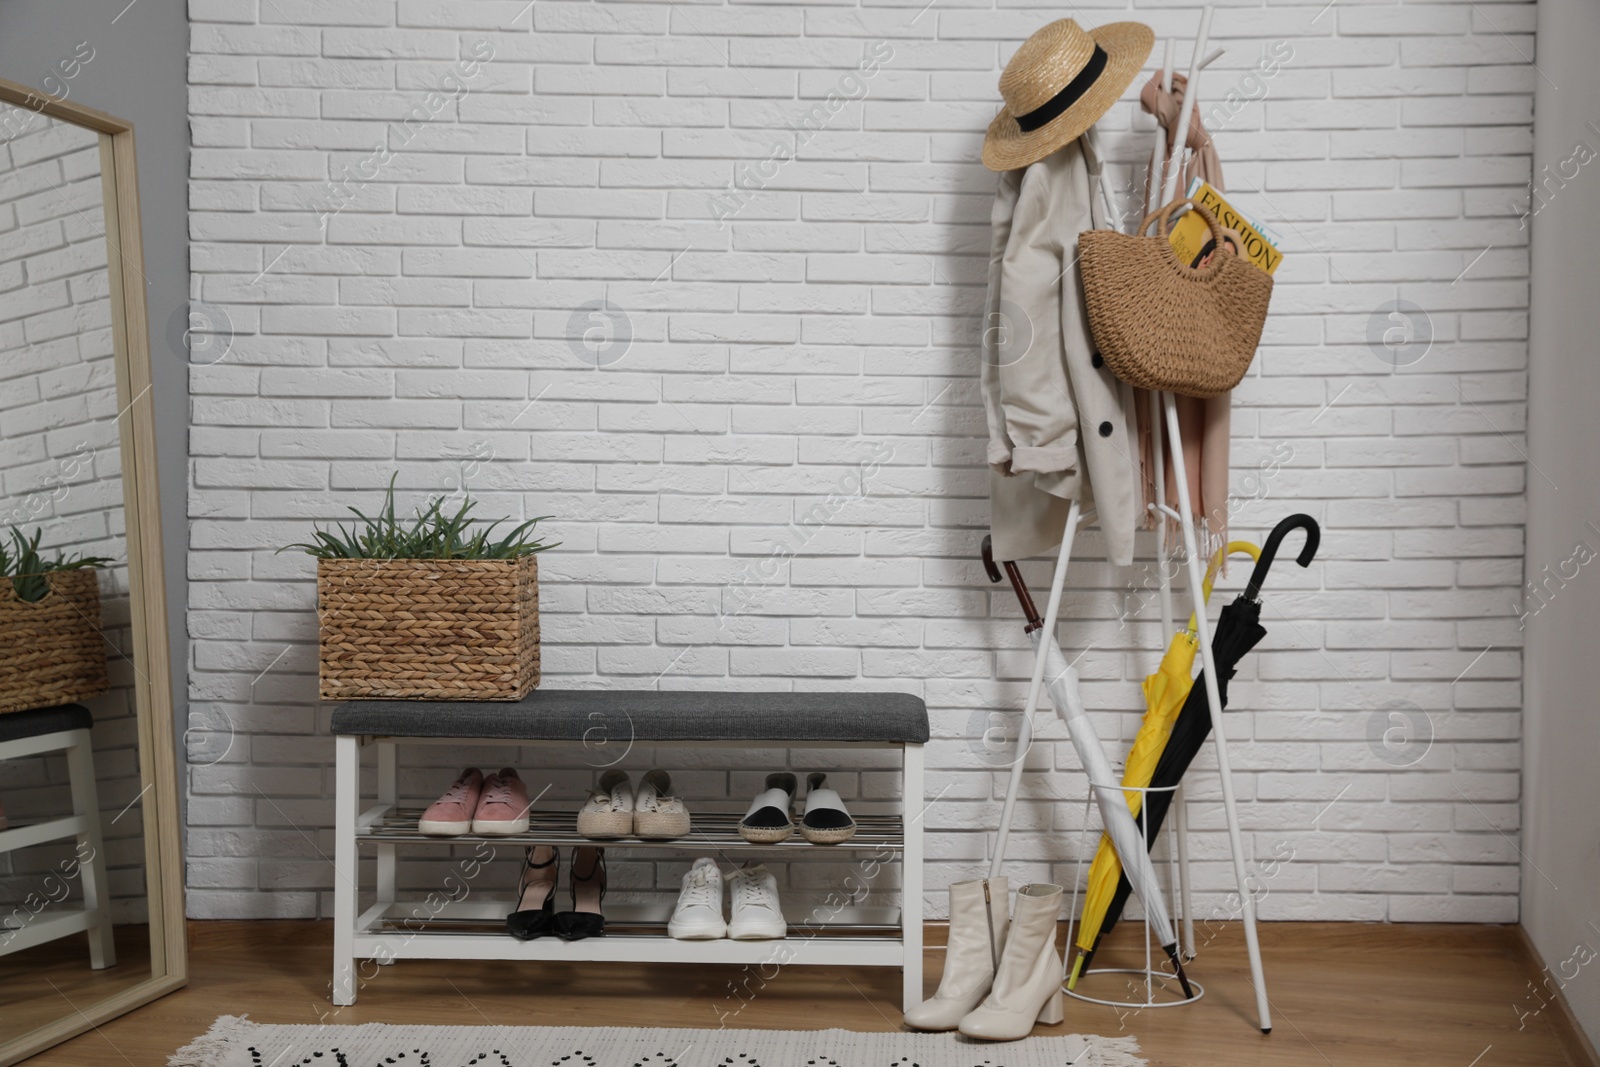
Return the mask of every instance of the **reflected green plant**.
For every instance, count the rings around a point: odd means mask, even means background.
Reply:
[[[58,552],[53,560],[48,559],[39,551],[43,530],[38,527],[30,540],[17,526],[11,526],[8,533],[9,545],[0,540],[0,578],[9,579],[18,598],[26,602],[36,602],[41,600],[51,591],[45,574],[55,571],[65,571],[91,568],[115,562],[107,557],[68,555]]]

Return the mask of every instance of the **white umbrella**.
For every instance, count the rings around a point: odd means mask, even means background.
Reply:
[[[1099,737],[1088,718],[1081,699],[1078,673],[1065,659],[1054,639],[1041,627],[1028,634],[1037,652],[1042,649],[1048,688],[1058,716],[1066,725],[1073,745],[1091,784],[1106,832],[1124,866],[1132,891],[1142,900],[1148,920],[1173,965],[1187,997],[1194,997],[1177,951],[1177,938],[1147,850],[1145,839],[1132,814]]]

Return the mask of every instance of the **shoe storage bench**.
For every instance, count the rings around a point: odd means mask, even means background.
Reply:
[[[469,959],[587,962],[623,961],[703,964],[877,966],[902,968],[905,1008],[922,1001],[923,746],[929,735],[926,707],[919,698],[899,693],[735,693],[537,689],[520,703],[364,701],[341,704],[331,714],[336,747],[335,935],[332,998],[338,1006],[356,1002],[358,960]],[[575,832],[581,796],[534,799],[529,832],[508,836],[429,837],[415,829],[422,805],[403,806],[398,793],[396,749],[402,744],[583,746],[600,768],[621,761],[632,745],[817,749],[883,748],[900,750],[903,800],[892,804],[850,803],[859,830],[842,845],[812,845],[798,836],[776,846],[749,844],[738,835],[739,813],[692,810],[693,831],[681,840],[589,840]],[[567,943],[555,937],[519,942],[504,930],[510,900],[465,898],[441,903],[399,899],[396,890],[396,845],[449,848],[482,842],[503,846],[596,844],[605,848],[715,856],[727,864],[748,860],[901,862],[901,907],[785,907],[789,937],[763,941],[677,941],[665,934],[672,905],[606,904],[606,936]],[[375,856],[376,903],[358,913],[360,854],[369,848]],[[377,795],[373,804],[362,796],[362,752],[375,749]]]

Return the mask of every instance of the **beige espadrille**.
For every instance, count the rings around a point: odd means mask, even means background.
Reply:
[[[809,843],[822,845],[839,844],[852,838],[856,832],[856,823],[845,807],[837,791],[826,787],[826,774],[814,771],[807,779],[808,788],[804,813],[800,825],[801,834]]]
[[[634,825],[634,795],[627,773],[614,769],[608,771],[601,777],[598,789],[592,793],[579,812],[577,819],[577,830],[580,835],[594,839],[622,838],[632,834]]]
[[[792,812],[794,795],[798,784],[795,775],[789,772],[775,772],[768,775],[765,782],[766,789],[755,797],[740,824],[739,832],[746,841],[759,844],[775,844],[787,840],[794,831]]]
[[[634,799],[634,833],[640,839],[672,839],[686,836],[691,831],[691,817],[683,800],[671,795],[671,780],[666,771],[652,770],[643,777]]]

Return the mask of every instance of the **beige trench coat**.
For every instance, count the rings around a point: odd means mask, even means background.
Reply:
[[[996,559],[1013,560],[1045,554],[1060,544],[1069,503],[1075,499],[1096,511],[1110,561],[1120,566],[1132,563],[1140,472],[1138,452],[1125,415],[1132,392],[1112,375],[1095,352],[1089,332],[1077,264],[1077,236],[1081,231],[1106,225],[1100,190],[1102,164],[1081,137],[1024,170],[1003,173],[992,213],[992,239],[982,343],[981,383],[989,431],[987,459],[991,467],[991,528]]]

